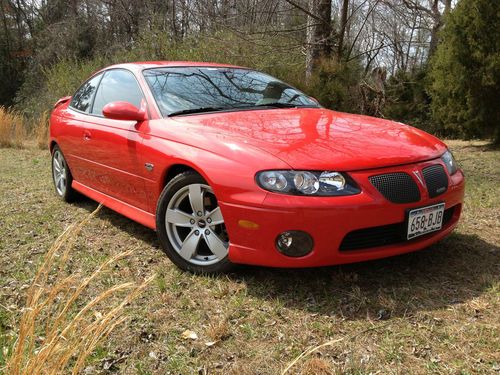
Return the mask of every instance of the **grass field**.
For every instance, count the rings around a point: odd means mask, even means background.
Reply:
[[[105,208],[79,234],[69,266],[74,273],[90,274],[104,259],[128,249],[136,249],[132,256],[121,261],[87,293],[92,295],[103,289],[125,281],[139,281],[156,272],[158,277],[141,296],[127,307],[128,320],[94,351],[85,369],[86,374],[112,373],[135,374],[278,374],[303,351],[331,340],[333,345],[323,347],[296,363],[289,373],[312,374],[346,373],[351,374],[455,374],[500,373],[500,151],[491,150],[484,142],[449,141],[450,145],[467,177],[466,205],[460,226],[449,238],[424,251],[389,259],[347,266],[302,270],[283,270],[245,267],[233,274],[217,277],[194,276],[177,270],[161,252],[154,232]],[[0,373],[7,352],[14,339],[26,288],[42,255],[69,224],[82,218],[97,207],[97,203],[83,198],[74,204],[65,204],[53,193],[48,152],[32,149],[0,149]],[[197,339],[183,338],[186,329],[196,333]]]

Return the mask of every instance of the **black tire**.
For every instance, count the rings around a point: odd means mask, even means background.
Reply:
[[[156,211],[156,230],[162,249],[174,264],[183,270],[195,273],[208,274],[221,273],[230,271],[235,265],[229,261],[227,254],[223,257],[217,257],[214,251],[209,257],[211,250],[208,239],[215,239],[211,235],[216,235],[221,244],[229,245],[221,213],[222,224],[212,226],[208,224],[199,228],[207,215],[207,223],[211,221],[209,213],[215,211],[206,209],[205,200],[213,201],[212,209],[218,207],[217,201],[206,181],[197,173],[193,171],[187,171],[176,176],[166,185],[159,198]],[[178,227],[167,222],[166,216],[168,207],[173,205],[175,200],[183,200],[187,200],[189,208],[182,210],[183,214],[188,213],[191,222],[199,220],[184,228]],[[197,217],[191,202],[190,187],[202,186],[210,190],[202,193],[203,216]],[[189,236],[194,236],[193,232],[198,232],[199,239],[195,239],[196,244],[192,246],[196,249],[190,257],[189,261],[181,256],[179,246],[184,244]],[[189,233],[182,239],[179,233],[181,229]],[[227,242],[220,240],[225,234]],[[189,194],[184,198],[178,198],[184,195]],[[182,243],[176,241],[177,237]]]
[[[63,153],[57,144],[53,147],[51,161],[52,177],[56,193],[60,198],[66,202],[71,202],[75,200],[78,194],[71,186],[73,180],[72,175]],[[57,176],[62,169],[64,169],[65,176],[62,180],[58,180],[56,176]],[[59,164],[59,172],[57,166]]]

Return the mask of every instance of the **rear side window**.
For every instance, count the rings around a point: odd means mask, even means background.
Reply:
[[[106,72],[100,84],[95,97],[92,112],[92,114],[101,115],[103,114],[102,110],[105,105],[112,102],[121,101],[128,102],[139,108],[143,99],[143,95],[135,77],[131,72],[120,69],[114,69]]]
[[[96,91],[98,84],[102,77],[102,74],[99,74],[92,78],[82,85],[74,95],[72,100],[70,104],[71,107],[80,111],[89,113],[91,108],[92,100]]]

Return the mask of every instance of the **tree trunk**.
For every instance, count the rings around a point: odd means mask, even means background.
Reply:
[[[345,34],[346,34],[347,22],[348,10],[349,4],[349,0],[343,0],[343,7],[342,5],[340,24],[339,37],[337,51],[337,61],[341,61],[343,51]]]
[[[433,5],[432,3],[431,11],[433,15],[434,21],[431,31],[431,38],[429,48],[429,59],[433,55],[436,49],[439,42],[439,32],[442,26],[443,22],[441,13],[439,11],[439,0],[434,0]]]
[[[306,79],[309,80],[313,72],[317,67],[319,62],[322,57],[330,57],[332,48],[331,37],[332,26],[331,23],[331,11],[332,7],[331,0],[309,0],[309,5],[307,21],[307,40],[306,63]]]

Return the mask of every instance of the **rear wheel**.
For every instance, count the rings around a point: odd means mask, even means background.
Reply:
[[[168,255],[172,262],[182,269],[198,273],[215,273],[229,271],[233,265],[228,258],[229,239],[218,202],[212,189],[201,176],[193,171],[189,171],[180,174],[175,177],[167,184],[160,197],[157,208],[156,219],[158,236],[164,252]]]
[[[75,198],[77,193],[71,186],[73,179],[70,170],[62,152],[57,144],[53,149],[52,154],[52,175],[56,193],[60,197],[67,202],[73,201]]]

